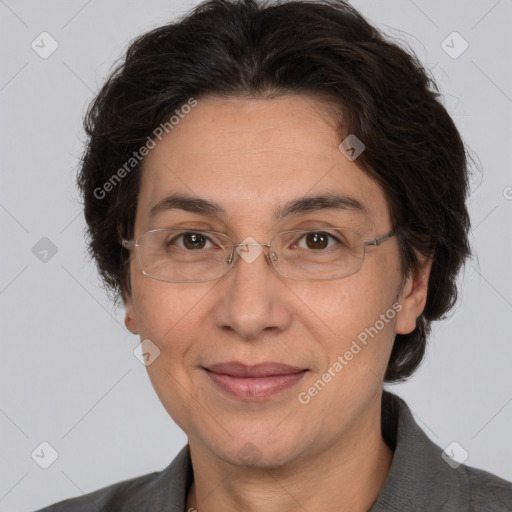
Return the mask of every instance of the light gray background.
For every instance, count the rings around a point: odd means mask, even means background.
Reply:
[[[83,234],[84,224],[73,181],[84,138],[81,126],[83,113],[114,62],[134,36],[164,23],[195,5],[196,1],[28,1],[0,0],[1,68],[0,74],[1,138],[1,170],[0,207],[2,264],[0,274],[0,309],[2,316],[0,431],[1,435],[0,511],[28,511],[126,479],[164,468],[186,442],[185,434],[171,421],[155,394],[143,366],[132,353],[139,340],[124,328],[122,311],[115,311],[100,285],[94,266],[86,256]],[[478,0],[396,0],[381,2],[358,0],[352,3],[387,33],[407,41],[438,80],[446,106],[483,167],[483,178],[475,177],[470,205],[473,224],[472,241],[479,257],[461,277],[463,292],[453,317],[435,326],[425,363],[410,382],[389,388],[406,399],[426,433],[443,448],[455,440],[470,453],[466,462],[512,480],[512,389],[510,320],[512,316],[511,240],[512,196],[511,150],[512,88],[510,67],[512,0]],[[48,31],[60,47],[47,59],[42,59],[30,46],[42,31]],[[455,30],[469,43],[469,48],[457,59],[450,58],[440,43]],[[44,440],[58,451],[58,459],[45,471],[30,456]],[[57,246],[57,253],[44,264],[32,253],[32,246],[46,236]]]

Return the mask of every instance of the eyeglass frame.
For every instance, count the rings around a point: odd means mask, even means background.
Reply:
[[[315,230],[300,229],[296,230],[289,230],[279,233],[272,238],[269,243],[248,242],[226,245],[222,245],[223,248],[230,247],[232,248],[230,256],[227,262],[227,270],[222,274],[214,278],[201,280],[189,280],[183,281],[161,279],[149,275],[142,267],[138,251],[139,246],[138,242],[141,237],[151,232],[174,231],[184,231],[188,230],[195,233],[209,233],[221,235],[233,241],[229,235],[219,232],[208,230],[204,230],[182,227],[184,228],[164,228],[149,230],[139,235],[137,239],[127,240],[121,237],[121,243],[122,247],[128,250],[136,248],[138,265],[144,276],[163,282],[176,283],[192,283],[213,281],[225,276],[236,264],[235,248],[243,246],[257,246],[270,248],[272,240],[285,233],[302,232],[315,232]],[[345,276],[339,277],[320,279],[306,279],[292,278],[281,274],[275,266],[269,254],[265,254],[266,259],[272,270],[278,275],[287,279],[294,280],[311,282],[318,281],[327,281],[341,279],[357,274],[362,268],[362,263],[358,270]],[[398,232],[398,228],[394,228],[385,234],[373,239],[362,240],[364,249],[367,246],[379,246]],[[362,237],[359,232],[349,228],[343,227],[329,227],[329,229],[342,229],[350,231]],[[363,261],[364,263],[365,250],[363,253]]]

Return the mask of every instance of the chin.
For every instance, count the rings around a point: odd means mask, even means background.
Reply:
[[[243,436],[238,435],[236,439],[232,439],[228,442],[222,443],[222,445],[211,447],[212,452],[220,459],[232,465],[241,467],[265,469],[281,468],[294,462],[304,451],[304,439],[299,436],[295,440],[290,436],[279,438],[273,438],[271,442],[264,436]]]

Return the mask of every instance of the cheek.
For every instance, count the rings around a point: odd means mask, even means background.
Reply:
[[[150,374],[156,371],[158,367],[163,366],[177,374],[181,374],[183,369],[186,365],[187,357],[191,357],[198,349],[197,344],[201,337],[200,332],[205,322],[205,304],[208,299],[208,295],[213,285],[209,283],[198,283],[193,286],[185,286],[181,284],[166,283],[143,277],[136,282],[134,287],[133,300],[135,314],[137,318],[141,340],[148,339],[157,346],[160,351],[159,364],[147,366]]]
[[[313,316],[323,321],[327,333],[331,333],[329,337],[336,336],[345,337],[367,326],[371,321],[372,325],[381,312],[382,314],[388,306],[390,293],[384,284],[377,282],[373,274],[361,272],[355,275],[339,280],[335,280],[328,282],[320,282],[313,286],[311,282],[303,289],[296,292],[301,299],[306,309],[310,310]]]
[[[135,279],[133,290],[133,302],[138,324],[141,340],[149,339],[159,350],[158,356],[146,368],[154,390],[167,411],[177,424],[185,430],[191,428],[187,423],[190,412],[187,407],[192,389],[187,358],[193,349],[199,324],[197,313],[201,304],[201,299],[208,292],[203,288],[189,288],[185,294],[183,288],[171,283],[160,282],[143,277]]]
[[[134,309],[140,330],[141,336],[162,340],[166,339],[166,333],[170,333],[174,330],[180,328],[182,322],[186,323],[191,321],[186,318],[194,315],[194,305],[199,301],[199,294],[188,291],[184,293],[183,285],[163,282],[148,278],[142,275],[137,275],[134,280],[133,293],[133,299]]]
[[[316,334],[317,340],[321,345],[326,356],[322,359],[330,366],[341,356],[353,367],[352,371],[369,367],[380,374],[388,359],[394,337],[394,328],[397,310],[393,308],[394,290],[392,284],[384,282],[369,265],[367,271],[338,281],[333,281],[327,286],[309,287],[303,301],[313,313],[308,315],[310,324],[305,327]],[[306,293],[304,289],[300,296]]]

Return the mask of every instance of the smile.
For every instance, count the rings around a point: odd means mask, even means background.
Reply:
[[[219,388],[236,398],[248,401],[259,401],[270,397],[292,386],[301,380],[308,370],[277,363],[264,363],[253,366],[249,366],[239,363],[225,363],[218,365],[214,365],[204,369],[209,377],[215,384]]]

